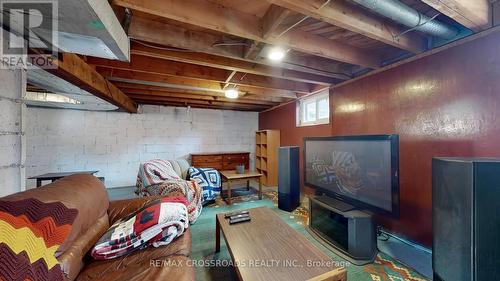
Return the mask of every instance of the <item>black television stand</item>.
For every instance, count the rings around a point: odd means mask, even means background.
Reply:
[[[371,215],[361,211],[341,201],[324,196],[309,197],[309,212],[310,216],[307,229],[318,241],[344,259],[356,265],[362,265],[373,262],[377,253],[377,241],[375,228]],[[342,209],[351,209],[347,211],[342,211]]]
[[[316,196],[315,199],[324,203],[342,212],[345,212],[350,211],[355,209],[355,207],[343,201],[327,196],[323,194],[323,195]]]

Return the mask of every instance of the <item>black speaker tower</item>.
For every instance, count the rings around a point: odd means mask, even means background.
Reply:
[[[291,146],[289,147],[280,147],[279,150],[278,185],[278,208],[290,212],[297,208],[300,204],[300,186],[299,163],[299,147],[295,146]]]
[[[441,281],[475,281],[500,280],[500,217],[499,213],[500,191],[500,159],[440,158],[433,158],[433,175],[433,262],[434,280]]]

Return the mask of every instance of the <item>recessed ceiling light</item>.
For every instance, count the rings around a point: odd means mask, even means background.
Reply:
[[[225,97],[232,99],[234,99],[238,98],[239,94],[237,89],[235,88],[230,88],[226,90],[225,91]]]
[[[268,57],[271,61],[279,62],[282,61],[286,54],[286,51],[283,49],[279,47],[273,47],[273,48],[269,50]]]

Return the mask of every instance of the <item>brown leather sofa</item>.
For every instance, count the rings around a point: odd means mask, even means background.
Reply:
[[[194,268],[190,266],[191,242],[191,236],[189,230],[169,245],[157,248],[152,247],[134,252],[124,257],[103,261],[93,260],[88,254],[92,247],[114,222],[133,212],[158,197],[137,198],[110,202],[104,186],[96,177],[89,175],[74,175],[62,179],[48,185],[0,198],[0,201],[9,200],[19,200],[29,198],[35,198],[45,202],[61,201],[69,208],[74,208],[78,210],[78,214],[72,226],[71,232],[56,254],[67,280],[100,280],[104,281],[119,280],[195,280]]]

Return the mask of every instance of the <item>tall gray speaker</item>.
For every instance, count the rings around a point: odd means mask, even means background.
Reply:
[[[278,208],[290,212],[296,209],[300,204],[300,186],[299,163],[299,146],[290,146],[288,147],[280,147],[279,150],[278,184]]]
[[[433,262],[434,280],[441,281],[473,281],[500,280],[500,217],[499,213],[500,191],[500,159],[439,158],[433,158],[433,177]]]

